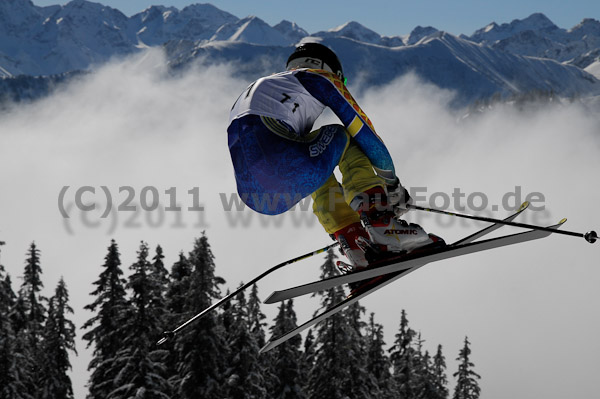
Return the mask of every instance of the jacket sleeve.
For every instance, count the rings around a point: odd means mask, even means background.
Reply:
[[[338,76],[327,71],[310,69],[296,72],[295,76],[311,95],[330,108],[338,117],[351,135],[371,162],[377,174],[391,183],[396,177],[392,159],[387,148],[381,139],[376,133],[370,120],[359,106]]]

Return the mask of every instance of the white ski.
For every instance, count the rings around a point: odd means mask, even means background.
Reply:
[[[495,224],[436,252],[421,256],[417,258],[399,262],[379,268],[351,274],[360,276],[358,278],[349,280],[343,278],[351,275],[339,276],[295,288],[310,287],[310,290],[304,289],[303,294],[327,289],[347,282],[358,281],[384,274],[395,273],[392,277],[357,294],[350,296],[346,299],[294,329],[279,337],[272,339],[261,349],[261,353],[270,350],[319,322],[329,317],[355,302],[428,263],[457,256],[534,240],[544,238],[550,235],[552,231],[534,230],[491,239],[473,243],[469,241],[480,237],[498,228]],[[558,224],[548,227],[552,229],[558,229],[567,221],[563,218]],[[287,294],[290,290],[283,291]],[[370,271],[376,273],[364,273]],[[317,284],[325,281],[325,284]],[[408,264],[412,265],[407,269]],[[271,303],[275,301],[268,302],[264,303]]]
[[[419,254],[410,254],[386,260],[379,266],[358,272],[332,277],[279,291],[275,291],[263,302],[269,304],[328,289],[340,285],[360,281],[387,274],[422,266],[428,263],[450,258],[500,247],[528,241],[546,237],[553,232],[546,230],[535,230],[476,242],[472,241],[502,226],[494,224],[487,229],[482,230],[453,244],[447,246],[438,250],[427,251]],[[565,220],[555,226],[560,226]]]

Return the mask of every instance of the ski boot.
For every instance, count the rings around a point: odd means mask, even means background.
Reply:
[[[410,223],[398,218],[393,208],[387,204],[387,199],[383,188],[376,187],[364,193],[368,196],[368,204],[363,204],[359,210],[361,221],[368,235],[368,239],[361,237],[356,240],[358,246],[363,252],[369,263],[367,267],[376,267],[376,263],[406,254],[444,247],[446,244],[443,239],[433,234],[429,234],[418,224]],[[350,285],[352,295],[376,284],[380,284],[394,275],[384,275],[373,279],[365,280]]]
[[[345,255],[349,262],[337,261],[336,265],[339,271],[343,274],[347,274],[356,272],[367,269],[370,263],[377,260],[378,252],[374,251],[375,246],[370,240],[369,236],[362,224],[357,222],[350,225],[332,234],[332,238],[340,243],[340,252]],[[348,284],[351,294],[355,291],[369,280],[354,282]]]
[[[369,249],[377,253],[379,259],[402,254],[406,254],[412,252],[417,249],[434,248],[445,246],[445,242],[439,237],[433,234],[427,234],[422,227],[414,223],[409,223],[397,217],[397,213],[392,206],[388,205],[385,191],[380,186],[369,190],[365,193],[369,199],[368,205],[363,205],[359,210],[361,220],[368,234],[371,246]]]
[[[340,250],[343,255],[345,255],[350,263],[339,261],[336,264],[339,270],[343,274],[350,273],[367,267],[369,263],[364,252],[357,243],[368,239],[368,235],[361,223],[356,222],[332,234],[332,239],[337,240],[340,244]]]

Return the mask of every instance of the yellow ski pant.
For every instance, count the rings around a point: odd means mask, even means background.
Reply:
[[[338,166],[342,175],[341,187],[333,173],[324,185],[312,194],[314,212],[327,233],[332,234],[343,228],[360,221],[358,212],[351,208],[349,204],[356,196],[376,186],[384,186],[384,180],[376,175],[370,161],[354,141],[350,137],[349,144],[341,158]]]

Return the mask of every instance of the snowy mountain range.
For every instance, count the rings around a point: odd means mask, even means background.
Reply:
[[[466,39],[490,46],[495,49],[511,52],[516,54],[554,59],[561,62],[568,62],[583,56],[600,47],[600,22],[593,19],[584,19],[581,23],[569,30],[562,29],[558,27],[544,15],[537,13],[523,20],[516,20],[508,24],[497,25],[493,23],[477,31],[470,37],[460,36]]]
[[[74,0],[62,6],[37,7],[29,0],[1,0],[0,5],[0,77],[0,92],[20,86],[6,82],[20,75],[36,77],[65,74],[83,70],[91,70],[113,58],[135,53],[151,46],[164,46],[173,68],[182,68],[192,62],[238,62],[238,72],[249,80],[280,69],[295,43],[315,37],[332,47],[342,59],[347,75],[354,81],[370,85],[383,84],[407,72],[414,72],[425,80],[458,93],[459,103],[466,104],[496,95],[507,97],[533,91],[554,93],[561,96],[600,96],[600,21],[588,18],[568,31],[558,27],[542,14],[534,14],[524,19],[501,24],[492,23],[469,36],[463,35],[458,37],[431,27],[417,27],[407,36],[384,36],[353,21],[331,29],[310,34],[293,22],[285,20],[272,27],[255,15],[239,18],[208,4],[195,4],[179,10],[173,7],[153,6],[129,18],[114,8],[83,0]]]

